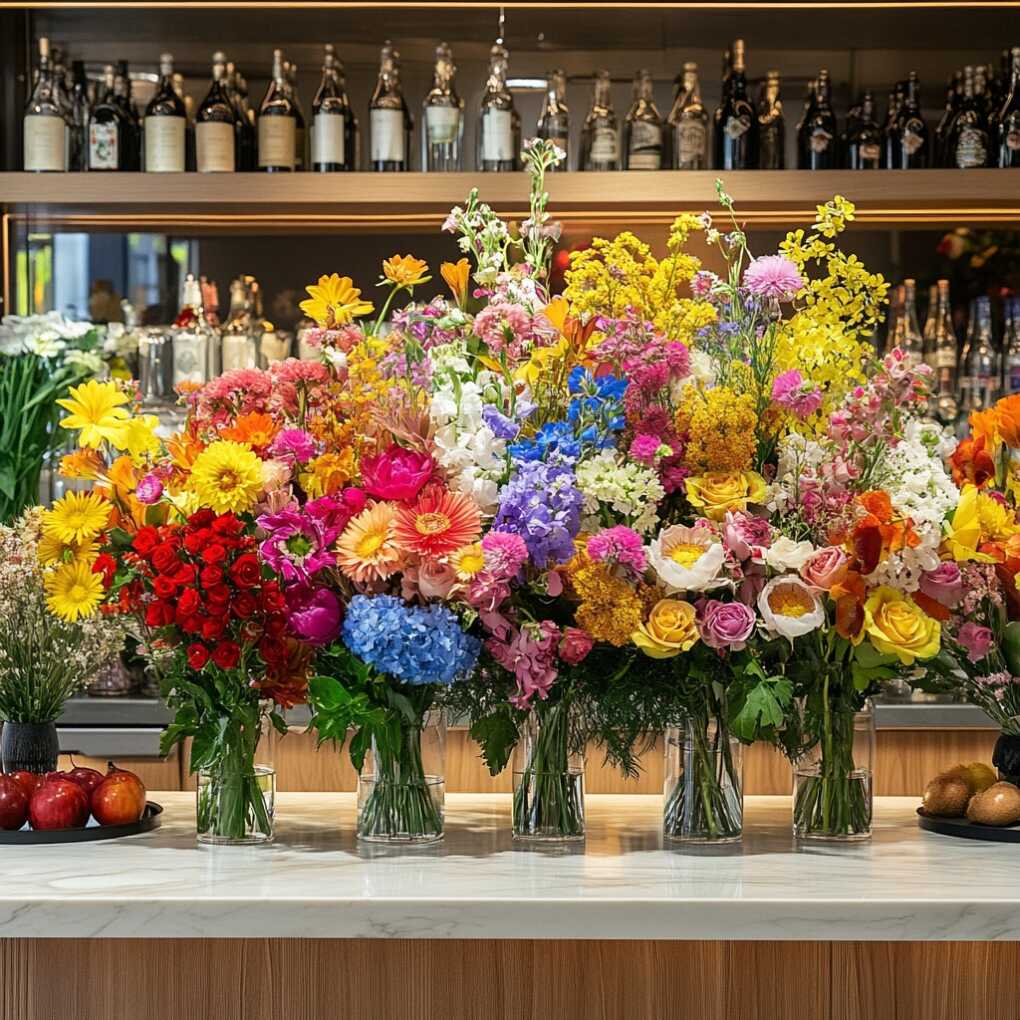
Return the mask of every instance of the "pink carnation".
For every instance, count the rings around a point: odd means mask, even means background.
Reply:
[[[139,481],[135,491],[135,495],[139,503],[146,505],[151,505],[157,502],[162,496],[164,487],[162,482],[157,475],[150,473],[145,476]]]
[[[495,531],[490,531],[481,539],[486,571],[495,578],[503,580],[515,577],[528,559],[528,548],[522,537],[515,533]]]
[[[309,433],[299,428],[289,428],[281,431],[274,439],[269,452],[274,457],[303,464],[309,462],[317,453],[315,441]]]
[[[587,551],[590,558],[596,562],[607,562],[611,564],[621,564],[629,567],[637,574],[643,573],[647,565],[647,560],[641,537],[632,529],[621,525],[600,531],[588,540]]]
[[[647,466],[653,466],[659,451],[664,445],[659,437],[648,433],[637,433],[632,441],[628,452],[632,459]]]
[[[755,258],[744,272],[743,285],[751,293],[759,297],[787,301],[803,288],[805,282],[795,264],[783,255],[772,255]]]

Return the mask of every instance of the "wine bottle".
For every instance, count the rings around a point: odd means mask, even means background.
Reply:
[[[160,80],[155,95],[146,108],[144,122],[144,167],[147,172],[184,172],[186,164],[186,133],[187,121],[184,103],[175,90],[173,83],[173,56],[169,53],[162,53],[160,59]]]
[[[637,170],[658,170],[662,168],[663,137],[661,116],[654,102],[653,83],[650,73],[643,69],[635,73],[632,92],[633,98],[632,104],[625,118],[623,130],[623,143],[624,169]]]
[[[115,93],[115,73],[113,65],[105,65],[101,92],[89,117],[86,167],[87,171],[121,171],[127,169],[129,139],[129,125],[127,117]]]
[[[428,171],[461,171],[462,165],[464,120],[463,113],[464,104],[456,89],[455,82],[456,68],[454,64],[451,49],[444,41],[436,47],[433,84],[423,101],[422,128],[422,169]]]
[[[295,134],[294,142],[295,146],[294,171],[301,171],[305,169],[307,163],[305,150],[306,144],[306,122],[297,87],[297,65],[285,59],[284,64],[284,78],[287,95],[291,102],[294,114]]]
[[[723,112],[726,107],[730,89],[730,81],[732,73],[732,55],[730,50],[725,50],[722,56],[720,80],[720,99],[719,106],[713,111],[712,120],[713,130],[712,128],[713,148],[715,137],[721,128]]]
[[[88,96],[88,85],[84,63],[81,59],[72,61],[71,78],[72,83],[70,92],[71,108],[69,152],[69,171],[83,171],[87,169],[88,157],[88,124],[91,111]]]
[[[894,151],[896,161],[891,168],[898,169],[914,169],[923,168],[928,164],[929,136],[928,127],[923,117],[920,99],[920,85],[917,72],[910,71],[900,107],[897,113],[894,129],[897,136]]]
[[[883,141],[882,166],[887,169],[896,168],[900,160],[898,135],[896,131],[896,125],[905,90],[905,82],[901,81],[896,83],[889,95],[888,109],[882,131]]]
[[[958,343],[953,323],[948,279],[940,279],[937,284],[937,295],[933,364],[936,378],[936,416],[943,424],[953,424],[958,414],[957,385]]]
[[[976,90],[974,67],[968,66],[964,68],[963,94],[959,110],[953,124],[948,144],[949,165],[963,169],[987,166],[990,148],[989,130],[982,98]]]
[[[708,115],[701,100],[697,63],[689,62],[684,64],[682,80],[668,118],[670,162],[673,169],[694,170],[705,170],[708,165]]]
[[[1003,384],[1004,395],[1010,395],[1020,392],[1020,298],[1012,297],[1005,302],[1005,315],[1003,345],[1004,355]]]
[[[410,170],[410,137],[413,123],[401,88],[399,70],[399,54],[388,40],[381,49],[379,75],[370,103],[370,143],[371,170],[383,172],[397,172]]]
[[[619,169],[618,123],[612,103],[610,73],[605,70],[598,70],[595,75],[592,102],[582,129],[582,148],[579,169],[586,171],[614,171]]]
[[[185,90],[183,73],[175,72],[172,79],[174,91],[184,105],[185,115],[185,171],[196,171],[195,109],[194,98]]]
[[[226,63],[226,86],[233,110],[237,126],[238,152],[238,169],[244,171],[253,171],[257,169],[258,162],[257,147],[257,131],[254,121],[254,112],[250,109],[247,99],[247,85],[234,62],[229,60]]]
[[[948,139],[959,108],[962,95],[963,81],[962,71],[954,71],[947,84],[944,110],[934,133],[933,146],[933,165],[943,167],[950,165],[948,161]]]
[[[996,129],[996,145],[997,165],[1002,168],[1020,168],[1020,47],[1014,47],[1011,52],[1011,74],[1007,92],[997,118]]]
[[[896,346],[902,349],[915,364],[923,364],[924,356],[924,344],[923,337],[918,321],[916,303],[916,279],[905,279],[903,286],[903,310],[901,316],[900,325],[896,337]]]
[[[69,127],[55,93],[55,84],[53,71],[50,61],[50,43],[48,38],[42,37],[38,40],[39,60],[37,75],[26,106],[23,124],[24,170],[36,172],[62,172],[68,170],[69,138]]]
[[[490,49],[489,73],[481,100],[477,150],[477,165],[479,170],[485,172],[512,171],[518,169],[518,155],[520,151],[520,120],[510,91],[506,82],[509,55],[502,43],[497,42]]]
[[[938,322],[938,288],[936,284],[932,284],[929,288],[927,309],[924,326],[922,331],[923,339],[924,355],[923,359],[925,363],[934,369],[935,364],[936,337]]]
[[[237,156],[240,127],[226,87],[226,57],[221,51],[213,54],[211,86],[199,109],[196,118],[196,168],[200,173],[215,172],[234,172],[237,168]]]
[[[546,91],[537,125],[537,137],[553,142],[564,154],[564,158],[550,170],[554,171],[566,171],[569,167],[569,111],[565,102],[566,84],[566,73],[562,70],[554,70],[547,75]]]
[[[965,391],[961,394],[960,411],[965,414],[990,408],[998,398],[1001,375],[1001,365],[992,334],[990,301],[987,296],[979,296],[971,304],[966,343],[967,359],[965,365]]]
[[[282,50],[276,48],[273,52],[272,75],[265,95],[260,106],[257,124],[258,134],[258,169],[265,172],[291,172],[295,169],[296,137],[296,124],[293,102],[289,96],[285,76]]]
[[[311,169],[315,172],[338,172],[351,169],[350,163],[353,152],[349,150],[347,139],[350,107],[337,70],[337,60],[333,44],[325,44],[321,81],[312,103],[311,150]]]
[[[831,87],[828,71],[822,68],[815,83],[814,100],[802,123],[798,138],[798,164],[801,169],[833,169],[838,166],[836,117],[831,105]]]
[[[861,98],[857,115],[848,125],[844,142],[847,168],[855,170],[880,169],[881,165],[882,149],[882,131],[877,121],[875,100],[872,91],[865,90]]]
[[[758,120],[754,109],[748,98],[745,71],[745,50],[743,40],[735,40],[732,50],[732,68],[728,81],[727,95],[716,124],[715,139],[715,165],[719,170],[755,169],[758,164]]]
[[[128,64],[124,59],[117,62],[114,80],[114,94],[121,110],[126,128],[123,165],[124,170],[137,171],[141,169],[142,157],[142,118],[132,96],[132,88]]]
[[[762,88],[758,104],[759,144],[759,168],[769,170],[785,169],[785,126],[780,89],[780,72],[776,70],[769,70]]]
[[[890,297],[886,322],[886,335],[883,348],[881,353],[887,354],[899,345],[899,338],[903,329],[904,306],[904,286],[901,284],[892,289]]]

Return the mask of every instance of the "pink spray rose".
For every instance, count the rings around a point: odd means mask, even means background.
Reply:
[[[818,549],[802,566],[800,572],[802,579],[814,588],[827,591],[845,579],[849,565],[848,557],[840,547],[831,546]]]
[[[957,563],[950,561],[944,561],[935,570],[924,573],[921,577],[919,587],[924,594],[950,609],[956,608],[962,599],[964,592],[960,569]]]
[[[701,600],[698,605],[698,624],[702,641],[711,648],[738,651],[744,648],[755,627],[756,615],[753,609],[740,602],[724,602],[717,600]]]
[[[164,488],[162,482],[157,475],[150,473],[143,477],[138,483],[135,493],[137,500],[144,505],[151,505],[157,502],[161,498]]]
[[[406,449],[394,444],[378,455],[362,458],[361,469],[364,492],[378,499],[411,502],[431,478],[435,468],[434,460],[429,455]]]
[[[571,627],[565,627],[559,649],[559,654],[561,659],[570,665],[577,665],[586,658],[593,646],[593,639],[587,632],[579,628]]]
[[[771,544],[771,527],[765,519],[741,511],[731,512],[726,513],[723,535],[724,543],[737,559],[743,561],[751,558],[762,559],[762,551]]]
[[[994,635],[990,628],[968,621],[961,626],[957,634],[957,641],[967,652],[970,662],[976,662],[984,658],[994,643]]]
[[[440,600],[445,599],[453,587],[457,579],[455,571],[450,565],[434,560],[424,560],[419,564],[417,572],[418,590],[424,598]]]

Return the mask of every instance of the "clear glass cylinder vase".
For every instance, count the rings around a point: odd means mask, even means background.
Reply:
[[[197,776],[197,839],[200,844],[241,846],[267,844],[273,840],[274,834],[276,788],[276,772],[271,766],[253,764],[247,769],[228,768],[200,769]]]
[[[513,835],[514,839],[558,843],[583,840],[585,835],[584,754],[577,747],[576,734],[578,730],[577,710],[569,700],[554,703],[542,702],[533,707],[522,723],[513,758]]]
[[[692,844],[722,844],[739,842],[742,837],[743,784],[742,777],[742,743],[730,734],[723,720],[717,717],[687,716],[682,726],[669,728],[665,734],[665,765],[663,835],[666,840]]]
[[[442,840],[444,833],[446,720],[442,709],[431,709],[416,724],[400,719],[398,737],[394,746],[384,746],[373,741],[359,774],[357,806],[357,837],[364,842],[391,844],[426,844]]]
[[[801,840],[856,841],[869,839],[872,831],[873,796],[873,771],[875,751],[875,724],[872,703],[868,701],[858,710],[841,703],[826,706],[818,719],[817,742],[794,764],[793,824],[796,837]]]

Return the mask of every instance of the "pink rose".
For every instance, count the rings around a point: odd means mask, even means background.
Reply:
[[[418,589],[423,598],[441,600],[448,596],[456,581],[456,573],[450,565],[434,560],[425,560],[418,566]]]
[[[994,643],[994,635],[990,628],[968,621],[961,626],[956,637],[958,643],[967,651],[968,657],[971,662],[976,662],[984,658]]]
[[[738,651],[744,648],[755,627],[756,614],[750,607],[740,602],[723,602],[716,600],[702,600],[698,605],[698,623],[702,641],[710,648]]]
[[[751,558],[762,559],[762,550],[771,545],[771,527],[765,519],[740,511],[726,513],[723,535],[724,544],[740,561]]]
[[[394,445],[376,456],[363,458],[361,462],[361,472],[364,491],[375,498],[408,502],[414,499],[433,474],[435,465],[431,456]]]
[[[921,577],[919,587],[924,594],[948,608],[953,609],[960,603],[964,594],[961,574],[958,564],[952,561],[944,561],[935,570],[924,573]]]
[[[827,591],[845,579],[849,565],[848,557],[842,549],[832,546],[819,549],[805,562],[800,571],[802,579],[814,588]]]
[[[593,639],[589,634],[580,628],[566,627],[563,632],[563,636],[559,646],[559,655],[562,660],[570,665],[577,665],[586,658],[593,646]]]
[[[296,636],[312,645],[324,645],[336,638],[339,634],[342,613],[340,605],[333,592],[325,588],[312,589],[304,586],[293,586],[286,590],[290,627]]]

